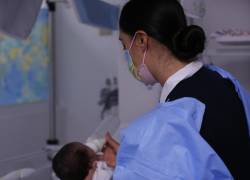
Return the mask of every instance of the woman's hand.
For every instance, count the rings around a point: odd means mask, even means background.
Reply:
[[[107,133],[105,137],[106,138],[106,142],[105,147],[103,151],[104,155],[103,156],[104,160],[107,164],[110,167],[115,168],[116,164],[116,154],[119,148],[119,143],[115,140],[113,139],[109,133]]]
[[[111,147],[106,146],[103,152],[104,153],[103,155],[103,159],[109,167],[114,168],[115,168],[116,164],[116,154]]]
[[[109,132],[107,133],[106,133],[105,137],[106,141],[106,145],[107,145],[115,151],[113,152],[117,153],[118,150],[120,145],[115,139],[113,139]]]

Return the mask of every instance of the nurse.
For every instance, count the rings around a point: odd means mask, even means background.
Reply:
[[[152,179],[156,180],[165,179],[198,179],[250,179],[249,163],[250,159],[250,144],[249,129],[250,107],[250,98],[235,78],[225,71],[215,66],[206,66],[199,60],[199,56],[204,50],[206,39],[205,33],[201,27],[193,25],[188,25],[183,9],[177,0],[131,0],[123,7],[120,18],[120,40],[124,47],[124,52],[130,71],[136,79],[147,85],[152,85],[159,82],[162,87],[162,92],[159,105],[154,110],[139,118],[122,131],[120,145],[107,135],[107,145],[113,149],[114,155],[106,155],[107,162],[116,167],[113,179],[128,180]]]

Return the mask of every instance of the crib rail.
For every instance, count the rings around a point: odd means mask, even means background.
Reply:
[[[33,169],[37,172],[42,171],[45,169],[51,169],[51,164],[47,159],[47,155],[43,150],[31,153],[13,157],[0,160],[0,177],[3,177],[4,176],[12,172],[13,172],[24,169]],[[1,180],[3,179],[0,178],[0,179]]]

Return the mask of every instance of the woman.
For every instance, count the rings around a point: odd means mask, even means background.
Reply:
[[[194,25],[188,26],[186,20],[183,9],[177,0],[130,0],[123,8],[120,19],[120,39],[123,45],[130,70],[134,77],[147,85],[152,85],[158,82],[162,85],[161,103],[170,106],[159,115],[159,110],[150,113],[139,119],[139,121],[145,120],[145,124],[138,122],[133,123],[122,135],[121,146],[108,135],[107,144],[117,152],[116,167],[114,178],[120,179],[152,179],[150,174],[154,174],[155,179],[231,179],[231,174],[234,179],[250,179],[249,165],[250,159],[250,144],[247,119],[249,114],[249,97],[245,95],[240,85],[233,82],[225,71],[213,66],[205,66],[198,59],[198,55],[203,52],[205,45],[205,34],[202,28]],[[182,126],[187,122],[172,125],[169,118],[199,121],[200,114],[197,109],[201,112],[204,104],[204,110],[197,133],[188,125]],[[160,150],[153,148],[157,143],[150,144],[149,140],[144,144],[146,137],[167,147],[159,146],[166,149],[166,155],[161,151],[161,157],[153,156]],[[163,169],[159,170],[160,166],[155,166],[162,160],[173,160],[173,152],[176,160],[172,165],[162,163]],[[113,155],[107,155],[107,160],[111,165],[115,165]],[[150,123],[155,119],[159,119],[160,126]],[[158,116],[165,116],[165,125]],[[167,131],[164,136],[157,135],[163,131]],[[154,164],[146,164],[147,160],[153,162],[157,159]],[[137,153],[138,151],[147,155],[143,157]],[[149,132],[154,129],[154,138]],[[136,143],[133,138],[141,137]],[[147,129],[147,122],[152,128]],[[173,104],[181,99],[184,101]],[[186,111],[188,116],[181,114]],[[175,133],[169,134],[170,129]],[[145,166],[152,167],[145,170]],[[196,113],[195,118],[191,112]],[[175,149],[178,146],[182,148]],[[167,141],[175,141],[170,143]]]

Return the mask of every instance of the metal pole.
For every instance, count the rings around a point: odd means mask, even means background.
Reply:
[[[47,3],[49,11],[49,55],[50,61],[49,80],[49,138],[46,143],[50,145],[54,145],[58,144],[56,129],[57,126],[56,121],[57,116],[56,109],[57,98],[56,97],[56,81],[56,70],[55,45],[55,27],[56,29],[55,22],[55,15],[56,7],[55,2],[53,2],[49,0],[47,0]]]

